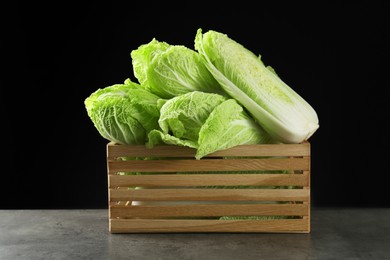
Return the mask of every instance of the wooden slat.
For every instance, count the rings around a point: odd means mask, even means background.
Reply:
[[[152,148],[147,148],[143,145],[121,145],[111,142],[107,144],[107,157],[110,161],[110,159],[114,159],[118,157],[195,157],[196,151],[195,149],[187,147],[176,146],[172,145],[157,145],[151,149]]]
[[[221,150],[208,155],[206,157],[236,156],[310,156],[310,143],[306,141],[300,144],[269,144],[247,145],[240,145],[225,150]],[[158,145],[151,148],[147,148],[143,145],[121,145],[111,142],[107,144],[107,157],[110,159],[126,156],[131,157],[194,157],[196,152],[195,149],[185,147],[170,145]]]
[[[253,232],[289,233],[308,233],[308,220],[300,219],[289,219],[267,220],[173,220],[149,219],[145,220],[133,219],[110,219],[109,223],[110,225],[109,229],[111,233],[162,233],[185,232],[240,232],[244,233]]]
[[[170,186],[250,186],[282,186],[286,185],[301,186],[308,186],[308,175],[298,174],[206,174],[163,174],[159,175],[109,175],[109,188],[118,187],[131,187],[138,186],[147,187]]]
[[[186,217],[209,216],[211,217],[216,216],[308,216],[308,205],[300,204],[229,204],[223,205],[217,204],[199,205],[193,204],[191,205],[155,205],[133,206],[114,205],[110,206],[111,218],[125,218],[144,217],[148,218],[169,217]]]
[[[169,172],[218,171],[245,171],[268,170],[307,170],[309,166],[310,157],[305,157],[301,158],[283,158],[261,159],[212,159],[190,160],[144,160],[122,161],[108,161],[108,168],[109,174],[116,172]]]
[[[109,192],[110,201],[307,201],[310,190],[304,189],[180,189],[140,189],[136,190],[130,189],[110,189]]]

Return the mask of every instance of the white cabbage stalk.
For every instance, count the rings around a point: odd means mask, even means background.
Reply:
[[[260,58],[240,44],[228,37],[227,35],[211,30],[203,34],[201,29],[198,29],[195,40],[195,48],[205,60],[206,66],[227,93],[245,107],[256,120],[274,139],[284,143],[300,143],[308,139],[319,128],[319,124],[317,114],[313,107],[276,75],[272,68],[265,66]]]

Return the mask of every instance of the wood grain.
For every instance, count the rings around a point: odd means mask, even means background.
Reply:
[[[151,233],[192,232],[235,232],[298,233],[310,233],[310,142],[305,142],[300,144],[244,145],[216,152],[199,160],[195,160],[195,150],[185,147],[162,145],[151,149],[141,146],[120,145],[113,143],[107,144],[108,201],[109,211],[109,232],[114,233]],[[251,220],[247,219],[225,220],[220,217],[246,217],[269,216],[278,218]],[[122,160],[123,157],[137,157],[137,160]]]

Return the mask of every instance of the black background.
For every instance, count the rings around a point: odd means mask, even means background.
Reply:
[[[123,82],[127,78],[134,80],[130,52],[153,38],[172,44],[184,45],[193,48],[196,31],[200,27],[205,32],[210,29],[224,33],[256,54],[261,54],[265,64],[272,66],[283,80],[310,103],[318,113],[321,126],[310,139],[312,150],[312,206],[341,206],[390,207],[390,200],[388,179],[389,119],[389,81],[389,43],[388,4],[379,1],[300,2],[255,1],[256,5],[243,2],[219,4],[212,8],[207,3],[193,2],[186,4],[152,3],[144,1],[134,5],[121,5],[114,2],[73,4],[14,4],[2,9],[1,52],[1,97],[2,159],[1,169],[0,208],[6,209],[49,208],[107,208],[107,186],[105,148],[107,141],[100,136],[87,116],[83,101],[96,89]]]

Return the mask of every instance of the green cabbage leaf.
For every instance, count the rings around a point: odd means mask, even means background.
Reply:
[[[131,52],[133,68],[135,77],[139,80],[140,84],[146,88],[151,92],[162,98],[169,99],[193,91],[199,91],[212,93],[225,94],[220,85],[206,67],[199,53],[182,45],[170,45],[165,42],[160,42],[154,39],[150,42],[142,45]]]
[[[157,105],[160,98],[142,88],[139,84],[128,79],[122,84],[116,84],[97,90],[85,99],[84,103],[89,117],[102,137],[108,140],[121,144],[145,144],[147,140],[148,134],[152,129],[159,129],[158,121],[159,117],[159,110]]]

